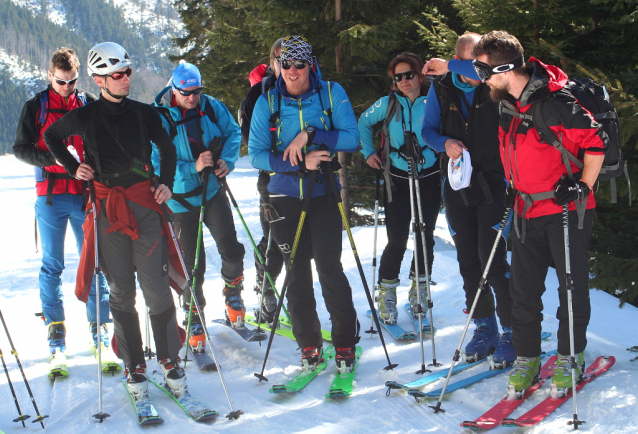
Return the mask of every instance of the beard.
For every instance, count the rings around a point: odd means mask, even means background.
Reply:
[[[495,102],[499,102],[506,98],[509,94],[509,84],[505,85],[507,86],[501,87],[491,86],[490,89],[490,95],[491,99]]]

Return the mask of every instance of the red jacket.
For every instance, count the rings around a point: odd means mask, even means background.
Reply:
[[[534,58],[530,58],[527,64],[532,66],[531,79],[516,102],[511,98],[502,101],[503,106],[520,113],[531,113],[532,103],[548,98],[543,103],[543,117],[546,123],[562,141],[563,146],[575,156],[583,153],[600,154],[604,152],[607,137],[588,111],[582,107],[573,97],[565,92],[556,92],[564,87],[569,79],[559,67],[544,64]],[[535,127],[527,120],[502,112],[499,131],[500,150],[506,178],[517,191],[528,194],[540,193],[554,190],[561,176],[566,175],[567,171],[561,157],[561,153],[550,144],[542,143]],[[563,207],[556,204],[554,198],[534,202],[524,217],[529,218],[561,213]],[[520,216],[523,212],[524,202],[519,194],[515,208]],[[595,208],[594,196],[592,191],[587,201],[587,209]],[[573,174],[581,171],[574,164],[570,163]],[[569,205],[569,210],[576,210],[575,205],[573,201]]]
[[[47,195],[47,191],[50,180],[45,178],[47,174],[42,171],[59,174],[67,175],[66,169],[55,163],[55,159],[51,155],[43,139],[44,133],[49,126],[62,117],[68,112],[82,106],[82,102],[78,97],[78,92],[72,92],[67,101],[49,87],[26,102],[20,117],[14,148],[14,153],[18,159],[32,165],[36,166],[36,192],[38,196]],[[55,179],[52,194],[82,194],[82,181],[74,179]],[[73,147],[81,162],[83,161],[84,148],[82,139],[76,135],[67,139],[66,144]],[[86,93],[87,102],[96,99],[92,94]],[[42,108],[43,102],[47,103],[44,114],[42,116]],[[44,98],[40,97],[44,94]]]
[[[165,234],[170,238],[169,223],[164,219],[162,208],[155,200],[150,190],[151,180],[135,184],[129,188],[119,187],[110,188],[94,180],[97,199],[97,212],[99,217],[101,206],[101,200],[106,198],[106,216],[111,225],[105,233],[120,232],[128,235],[134,240],[140,237],[137,222],[126,202],[128,200],[158,212],[162,218]],[[87,214],[83,225],[84,235],[83,246],[76,279],[76,297],[86,303],[94,275],[95,261],[94,239],[95,235],[94,221],[92,211],[92,201],[87,206]],[[169,278],[170,286],[180,295],[188,285],[188,281],[185,276],[175,243],[169,238],[168,242],[169,264]]]

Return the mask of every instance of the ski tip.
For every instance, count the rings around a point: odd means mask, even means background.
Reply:
[[[288,391],[285,386],[286,385],[273,385],[269,391],[270,393],[275,394],[285,393],[288,392]]]
[[[138,420],[139,425],[143,425],[144,426],[149,425],[153,425],[162,424],[164,421],[161,417],[157,416],[149,416],[151,417],[144,416],[140,416]]]
[[[466,428],[473,430],[478,430],[480,429],[477,422],[473,421],[465,421],[460,424],[461,427]]]
[[[228,414],[226,416],[227,419],[230,420],[235,420],[239,418],[244,412],[241,410],[236,410],[232,411]]]
[[[401,384],[395,381],[386,381],[384,385],[390,389],[401,389],[403,388],[403,384]]]
[[[510,418],[506,418],[501,421],[501,425],[505,427],[518,427],[519,425],[517,423],[516,419]]]

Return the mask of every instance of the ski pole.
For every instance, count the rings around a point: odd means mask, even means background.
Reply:
[[[223,377],[222,370],[217,358],[207,327],[203,323],[203,328],[210,351],[217,368],[221,383],[230,407],[231,412],[225,416],[230,420],[238,419],[243,414],[243,410],[234,410],[228,390]],[[162,208],[165,219],[168,225],[172,240],[176,249],[185,278],[189,281],[189,274],[184,260],[182,251],[178,241],[170,218],[170,214],[166,203],[162,203]],[[194,275],[191,286],[191,305],[189,315],[189,322],[188,326],[189,330],[193,303],[201,316],[203,312],[200,307],[195,291],[196,279]],[[204,173],[202,203],[205,203],[206,189],[210,172],[210,168],[205,168]],[[194,270],[196,271],[198,258],[197,258],[200,246],[203,217],[203,211],[201,211],[200,220],[200,225]],[[157,179],[154,177],[154,182],[157,187]],[[202,209],[205,207],[202,204]]]
[[[384,367],[384,370],[391,370],[399,365],[397,364],[392,364],[389,356],[374,303],[366,280],[365,275],[356,247],[345,211],[343,205],[341,196],[339,192],[331,168],[331,162],[322,162],[320,166],[326,180],[326,186],[327,190],[331,191],[337,203],[341,215],[342,221],[348,235],[349,241],[353,252],[364,290],[366,294],[373,318],[376,324],[380,339],[388,362],[388,366]]]
[[[258,312],[258,317],[257,319],[258,323],[258,327],[257,332],[261,332],[262,308],[267,284],[265,280],[262,280],[261,295],[260,306]],[[270,257],[272,242],[272,230],[269,231],[267,246],[265,254],[264,273],[267,273],[266,269],[270,264]],[[281,217],[278,215],[272,220],[268,220],[268,224],[271,225],[271,224],[284,219],[286,217]],[[272,287],[276,294],[279,295],[274,287]],[[286,314],[288,316],[287,311]]]
[[[218,178],[222,186],[226,190],[235,209],[239,217],[253,247],[255,255],[262,266],[264,266],[265,262],[261,255],[259,250],[245,221],[232,192],[229,187],[227,181],[223,178]],[[267,278],[271,285],[277,297],[281,298],[281,297],[276,288],[275,283],[272,278],[269,272],[264,268],[264,274]],[[289,321],[291,321],[290,316],[284,305],[283,310],[285,314]]]
[[[0,348],[0,359],[2,360],[2,364],[7,377],[7,380],[10,387],[11,391],[18,413],[18,418],[14,419],[13,422],[18,422],[18,421],[22,422],[23,427],[26,427],[24,421],[30,418],[30,415],[26,414],[23,416],[19,404],[18,399],[11,381],[7,367],[4,359],[2,350]]]
[[[415,209],[414,201],[416,188],[415,185],[418,185],[417,170],[414,153],[414,148],[413,133],[409,131],[404,131],[405,154],[408,162],[410,199],[411,222],[413,235],[413,249],[414,263],[415,283],[418,303],[416,315],[418,319],[419,335],[421,354],[421,369],[415,373],[419,375],[431,371],[425,368],[424,344],[422,320],[422,315],[420,279],[420,275],[419,270],[417,232],[421,232],[422,228]],[[424,261],[426,270],[426,281],[427,279],[427,257],[424,257]],[[426,241],[422,237],[422,244]],[[431,331],[433,327],[431,323]]]
[[[43,421],[44,419],[50,417],[47,415],[40,415],[36,402],[30,387],[23,368],[19,358],[18,353],[13,343],[6,324],[1,309],[0,311],[0,319],[2,323],[11,347],[11,353],[14,355],[28,392],[33,406],[38,417],[33,420],[32,419],[32,423],[40,423],[43,429],[45,428]]]
[[[317,170],[313,170],[310,175],[309,184],[303,200],[300,216],[290,256],[285,278],[282,287],[281,293],[274,318],[262,368],[261,373],[254,373],[254,376],[258,378],[260,382],[269,380],[264,375],[265,369],[269,354],[279,321],[279,317],[284,301],[294,262],[299,241],[312,194],[313,189],[318,172]]]
[[[415,186],[417,202],[417,206],[419,219],[419,230],[421,237],[425,268],[426,286],[426,293],[430,326],[430,338],[432,346],[432,352],[433,362],[429,366],[439,367],[441,364],[437,363],[435,345],[433,314],[433,304],[431,296],[430,280],[429,267],[427,257],[427,245],[425,237],[425,225],[423,221],[423,214],[420,193],[420,185],[418,181],[415,181]]]
[[[372,293],[372,297],[374,301],[375,292],[377,287],[376,277],[377,257],[377,236],[378,224],[379,204],[380,186],[380,182],[381,170],[379,169],[376,174],[375,195],[374,220],[373,252],[372,261],[372,277],[371,281],[373,285]],[[373,328],[374,318],[375,317],[371,316],[370,329],[365,332],[371,335],[379,333]]]
[[[144,351],[144,356],[151,360],[156,354],[152,351],[151,347],[150,324],[150,310],[147,306],[146,310],[145,321],[145,339],[146,345]]]
[[[430,406],[436,413],[441,412],[446,412],[441,407],[442,400],[449,382],[455,365],[458,361],[460,357],[460,350],[469,327],[470,322],[472,318],[481,293],[485,286],[487,281],[487,276],[497,249],[499,243],[504,230],[507,225],[513,206],[508,204],[497,233],[494,244],[491,251],[482,276],[475,296],[465,324],[463,332],[457,348],[456,349],[443,387],[436,406]]]
[[[94,231],[94,268],[95,286],[96,308],[97,340],[96,344],[98,359],[97,369],[98,377],[98,412],[92,416],[97,419],[98,419],[101,424],[105,418],[110,417],[108,413],[103,412],[102,393],[101,348],[102,348],[101,335],[100,312],[100,303],[99,266],[98,237],[97,199],[93,180],[88,180],[89,190],[93,206],[92,208]]]
[[[570,358],[572,382],[573,416],[573,420],[569,421],[567,425],[573,425],[576,431],[580,425],[586,422],[578,419],[577,402],[577,395],[575,370],[577,365],[575,357],[573,319],[573,308],[572,299],[573,281],[571,275],[571,264],[569,242],[569,222],[568,205],[564,204],[562,212],[565,250],[565,274],[567,294],[570,344]]]

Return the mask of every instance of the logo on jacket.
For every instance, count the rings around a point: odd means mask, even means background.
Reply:
[[[458,110],[455,104],[453,103],[451,103],[449,109],[452,111],[458,111]]]
[[[289,245],[290,244],[285,243],[284,244],[280,244],[279,247],[282,252],[282,253],[287,254],[291,253],[291,249]]]

